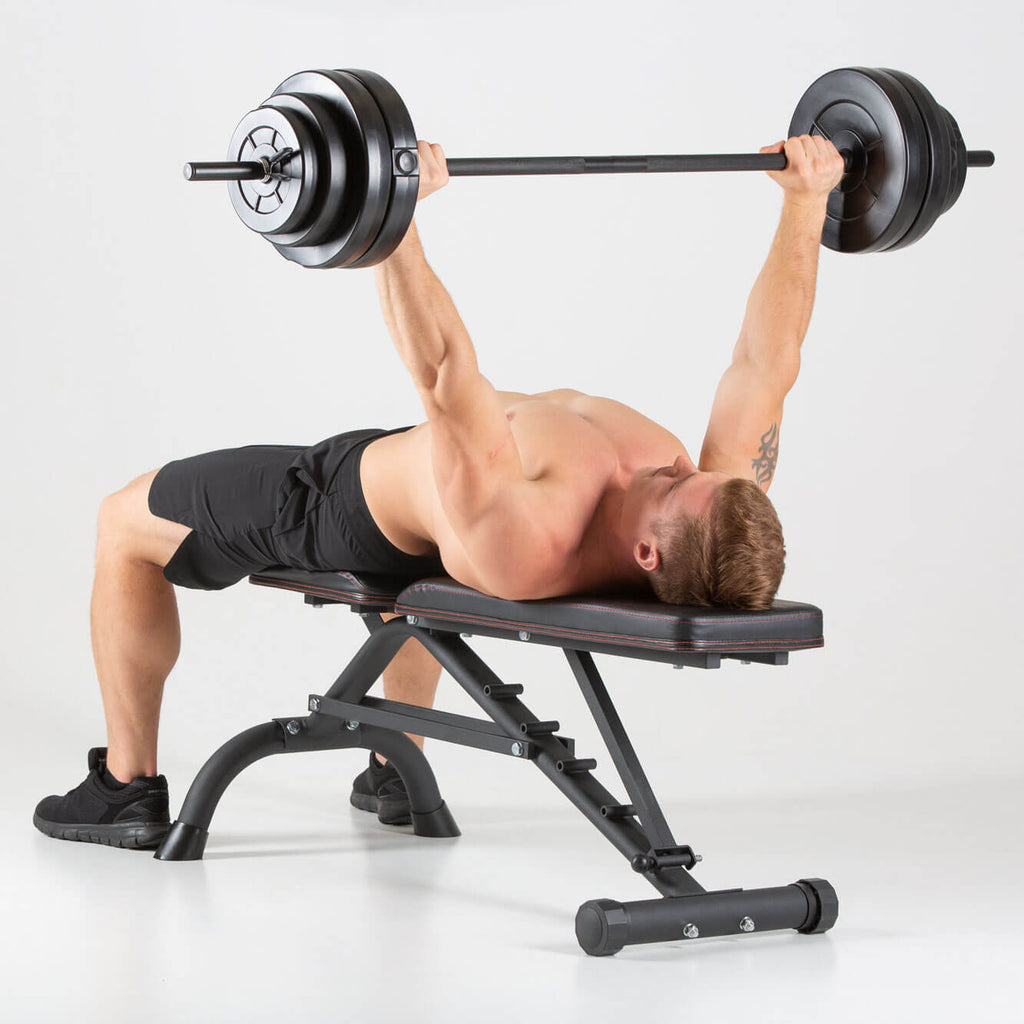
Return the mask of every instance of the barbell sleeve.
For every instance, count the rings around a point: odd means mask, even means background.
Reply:
[[[184,165],[183,174],[185,179],[191,181],[235,181],[260,180],[266,177],[267,169],[262,162],[255,161],[243,161],[239,162],[189,162]]]
[[[989,167],[993,166],[995,159],[994,152],[987,150],[974,150],[967,152],[967,158],[966,163],[967,167]]]

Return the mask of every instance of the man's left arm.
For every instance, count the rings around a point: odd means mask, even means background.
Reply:
[[[730,364],[718,386],[698,468],[752,479],[767,491],[774,475],[784,399],[796,380],[800,365],[800,349],[807,331],[814,300],[820,243],[828,196],[843,174],[843,160],[833,145],[822,137],[805,136],[764,148],[761,152],[787,152],[787,169],[770,174],[784,189],[783,210],[771,250],[750,294],[741,331]]]

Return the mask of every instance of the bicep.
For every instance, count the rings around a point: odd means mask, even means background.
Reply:
[[[747,361],[739,358],[728,368],[719,383],[701,453],[699,467],[702,471],[723,472],[755,481],[763,490],[767,490],[773,478],[779,449],[779,439],[784,399],[795,378],[795,372],[789,367],[785,373],[769,373]]]

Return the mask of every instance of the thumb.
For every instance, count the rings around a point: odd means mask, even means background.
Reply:
[[[768,153],[779,153],[783,152],[785,144],[784,141],[780,141],[774,144],[762,147],[759,152],[763,154]]]

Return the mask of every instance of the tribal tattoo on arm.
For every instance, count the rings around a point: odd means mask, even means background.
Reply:
[[[755,473],[757,484],[763,488],[767,488],[773,477],[778,455],[778,424],[773,424],[761,437],[759,456],[751,462],[751,467]]]

